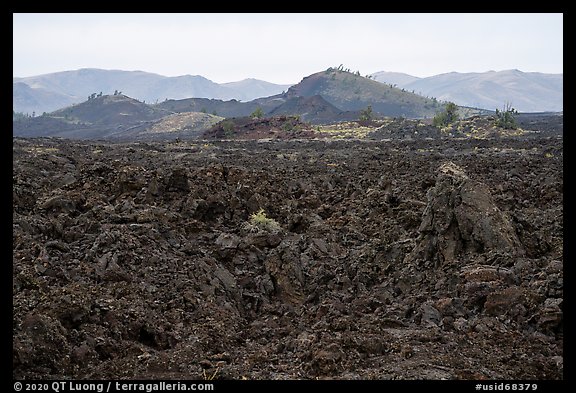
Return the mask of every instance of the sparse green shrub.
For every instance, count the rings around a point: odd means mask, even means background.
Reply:
[[[253,213],[250,217],[249,223],[251,226],[261,230],[272,231],[277,231],[281,228],[279,223],[273,219],[267,217],[267,216],[263,209],[260,209],[257,213]]]
[[[445,106],[444,111],[440,112],[435,115],[433,119],[433,125],[437,127],[441,127],[449,125],[457,121],[459,117],[457,111],[457,105],[451,102],[448,102]]]
[[[224,132],[225,136],[230,136],[233,134],[234,128],[234,123],[230,120],[224,120],[221,124],[222,128]]]
[[[294,130],[295,126],[289,120],[282,125],[282,129],[286,132],[289,132]]]
[[[253,118],[257,118],[259,119],[263,117],[264,115],[263,111],[261,107],[257,107],[252,113],[250,116]]]
[[[510,103],[507,103],[502,111],[496,110],[496,116],[494,124],[498,127],[506,129],[517,129],[517,124],[515,116],[518,112],[513,108],[512,108]]]
[[[361,111],[359,119],[361,121],[369,121],[373,120],[373,112],[372,107],[371,105],[367,105],[369,106],[365,109]]]

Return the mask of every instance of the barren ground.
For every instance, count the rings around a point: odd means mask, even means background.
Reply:
[[[489,140],[189,142],[119,144],[41,139],[13,139],[13,378],[83,378],[254,379],[563,379],[563,151],[562,138],[546,138]],[[260,209],[280,227],[249,220]]]

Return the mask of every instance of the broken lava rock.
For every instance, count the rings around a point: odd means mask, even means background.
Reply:
[[[419,230],[420,234],[415,248],[408,256],[410,262],[433,261],[436,266],[452,262],[463,255],[471,253],[478,254],[492,251],[498,253],[516,255],[523,255],[523,249],[508,216],[495,205],[487,186],[469,178],[463,169],[451,162],[446,162],[439,167],[438,174],[435,185],[428,191],[427,196],[428,201]]]

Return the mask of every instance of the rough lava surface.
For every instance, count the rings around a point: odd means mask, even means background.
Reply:
[[[561,137],[538,138],[358,141],[222,141],[114,143],[13,138],[13,379],[100,379],[105,378],[214,379],[563,379],[563,147]],[[250,217],[261,210],[267,219],[263,224]]]

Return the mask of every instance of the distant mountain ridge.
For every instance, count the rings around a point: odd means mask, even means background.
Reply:
[[[371,106],[375,116],[383,116],[417,118],[433,117],[436,112],[442,108],[442,104],[436,100],[423,97],[404,90],[383,84],[351,72],[330,68],[327,70],[315,73],[303,78],[299,83],[290,87],[285,93],[256,99],[248,102],[241,102],[234,100],[225,101],[216,99],[194,98],[179,100],[169,100],[159,103],[156,107],[169,111],[180,113],[193,111],[210,113],[226,117],[236,117],[247,116],[260,106],[265,115],[299,115],[303,121],[318,124],[346,120],[357,119],[360,111]]]
[[[397,85],[403,87],[410,83],[420,79],[420,78],[405,73],[397,72],[380,71],[372,74],[371,75],[372,78],[377,81],[394,85]]]
[[[397,98],[374,95],[375,87],[370,83],[375,81],[413,93],[442,101],[451,101],[461,106],[475,107],[490,110],[501,108],[508,102],[520,112],[563,111],[563,74],[549,74],[516,70],[494,71],[479,73],[461,73],[453,72],[422,78],[403,73],[382,71],[371,74],[372,79],[352,79],[350,73],[339,74],[337,69],[332,71],[331,78],[343,78],[339,82],[348,83],[347,94],[339,91],[334,94],[330,92],[332,80],[319,80],[318,73],[309,76],[299,83],[298,91],[290,90],[294,85],[281,85],[250,78],[239,81],[219,84],[199,75],[188,75],[172,77],[141,71],[127,71],[86,68],[21,78],[13,78],[13,111],[37,115],[83,102],[92,93],[112,94],[117,91],[144,102],[152,104],[169,100],[179,100],[189,98],[200,98],[222,100],[236,100],[244,103],[285,93],[290,97],[321,95],[327,102],[342,110],[358,110],[369,101],[375,101],[380,107],[380,111],[393,112],[410,116],[415,108],[386,106],[386,102],[393,101]],[[407,98],[413,104],[422,98]]]
[[[180,136],[191,138],[201,136],[203,129],[225,118],[250,118],[257,109],[266,117],[290,117],[314,125],[359,119],[370,107],[373,118],[396,117],[412,119],[430,119],[444,107],[444,103],[435,97],[425,97],[391,83],[383,83],[343,69],[330,67],[326,70],[311,74],[281,93],[244,102],[234,99],[193,98],[164,100],[158,103],[145,103],[116,90],[114,94],[88,94],[89,98],[80,103],[50,112],[28,116],[13,115],[13,136],[52,136],[85,139],[124,139],[175,138]],[[502,85],[515,85],[519,90],[531,80],[519,71],[502,74],[498,82],[481,80],[478,85],[492,85],[491,92],[498,92]],[[50,93],[48,89],[56,90],[56,86],[63,86],[49,79],[54,85],[45,84],[31,87],[18,80],[13,84],[25,93],[32,89],[41,89],[45,95],[52,94],[54,100],[66,94],[64,89]],[[188,82],[196,81],[195,88],[199,91],[213,83],[202,77],[186,77],[181,80],[171,79],[170,83],[180,83],[180,88],[185,89]],[[463,118],[492,111],[460,106],[459,113]],[[436,86],[454,85],[453,74],[445,74],[435,79]],[[542,78],[541,89],[552,86],[561,89],[562,84],[553,78]],[[460,75],[459,81],[463,84],[478,80],[478,75]],[[149,77],[137,72],[129,75],[135,81]],[[405,75],[383,73],[380,77],[388,76],[409,80]],[[87,80],[86,91],[94,90]],[[235,85],[252,84],[253,80],[239,83]],[[418,79],[406,84],[411,86],[422,79]],[[260,88],[266,89],[266,84],[259,83]],[[518,78],[527,79],[519,83]]]
[[[306,123],[320,124],[359,119],[361,112],[371,107],[374,117],[388,116],[392,117],[429,118],[443,106],[438,101],[413,94],[404,90],[389,86],[351,72],[330,68],[306,77],[283,93],[243,102],[234,99],[225,101],[220,99],[192,98],[177,100],[166,100],[157,104],[145,103],[118,91],[112,95],[90,94],[86,101],[54,111],[34,116],[13,116],[13,136],[35,137],[49,136],[84,139],[136,139],[162,137],[198,136],[204,126],[224,118],[237,117],[249,117],[258,109],[267,117],[293,118]]]
[[[188,75],[173,77],[168,77],[157,74],[140,71],[128,71],[85,68],[72,71],[66,71],[22,78],[13,78],[13,110],[17,112],[41,114],[85,101],[90,94],[95,93],[112,94],[117,91],[139,100],[149,103],[155,103],[170,99],[182,99],[191,97],[230,100],[250,101],[256,98],[278,94],[288,89],[292,85],[280,85],[251,78],[236,82],[218,84],[204,77],[196,75]]]
[[[451,101],[459,105],[486,109],[491,110],[502,109],[505,104],[509,103],[520,112],[556,112],[563,111],[563,74],[550,74],[534,72],[524,72],[514,69],[515,70],[491,71],[480,73],[462,73],[452,72],[424,78],[419,78],[406,74],[382,71],[372,74],[374,80],[384,83],[394,85],[419,94],[437,98],[443,101]]]

